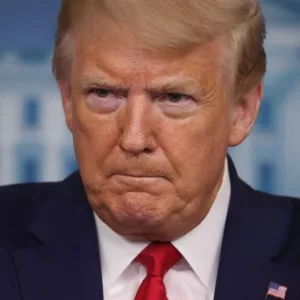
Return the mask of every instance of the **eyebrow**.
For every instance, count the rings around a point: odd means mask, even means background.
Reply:
[[[129,90],[131,88],[126,86],[121,83],[114,80],[108,80],[104,77],[100,76],[85,76],[80,82],[80,86],[84,88],[87,88],[93,86],[101,86],[112,87],[117,87],[125,91],[125,90]]]
[[[146,88],[144,90],[150,93],[164,93],[169,92],[188,93],[192,92],[197,93],[202,93],[203,91],[199,83],[196,79],[189,77],[179,77],[174,76],[172,77],[168,77],[157,79],[151,84],[146,84]],[[92,87],[101,87],[124,93],[128,93],[131,87],[113,79],[106,79],[103,75],[96,76],[88,75],[83,78],[80,82],[81,87],[85,89]]]
[[[189,77],[177,77],[173,76],[175,77],[162,78],[157,80],[153,83],[148,85],[146,89],[147,91],[155,93],[156,92],[180,92],[189,93],[191,90],[197,92],[203,92],[199,83],[196,79]]]

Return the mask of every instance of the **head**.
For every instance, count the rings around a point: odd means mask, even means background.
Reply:
[[[88,199],[93,209],[102,220],[119,234],[132,238],[154,240],[168,240],[176,238],[191,230],[205,218],[221,186],[228,147],[239,145],[250,133],[256,118],[263,92],[262,82],[266,66],[266,59],[263,43],[265,35],[264,19],[259,5],[256,0],[164,0],[141,1],[87,0],[63,0],[59,16],[53,63],[53,69],[60,88],[67,125],[72,133],[77,160]]]

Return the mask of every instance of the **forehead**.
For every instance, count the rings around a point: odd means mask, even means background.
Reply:
[[[204,76],[208,78],[211,75],[215,74],[219,67],[221,45],[219,41],[215,41],[207,45],[195,46],[187,50],[168,50],[163,49],[154,51],[144,50],[140,47],[141,41],[136,40],[131,36],[129,31],[125,30],[120,31],[112,27],[109,29],[94,29],[89,31],[89,34],[84,34],[78,35],[75,41],[75,58],[74,63],[76,72],[82,74],[93,71],[100,70],[109,75],[113,78],[117,78],[125,82],[135,79],[144,80],[156,77],[174,75],[188,75],[192,76],[196,79]]]

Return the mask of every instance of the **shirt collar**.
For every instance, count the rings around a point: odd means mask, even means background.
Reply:
[[[214,202],[209,212],[203,221],[198,226],[188,233],[177,240],[173,241],[173,245],[178,249],[194,271],[200,280],[207,289],[214,289],[219,262],[219,258],[221,249],[225,224],[230,200],[231,188],[227,161],[226,159],[222,184]]]
[[[185,235],[171,243],[179,250],[206,288],[211,288],[215,281],[219,261],[219,257],[222,241],[224,228],[229,202],[231,189],[227,161],[226,159],[222,185],[212,206],[206,217],[201,224]],[[119,235],[98,218],[94,212],[96,223],[98,237],[104,289],[109,288],[136,257],[150,242],[133,242]]]
[[[110,287],[143,249],[150,243],[148,242],[143,242],[131,241],[119,235],[115,232],[109,227],[94,213],[96,224],[99,244],[100,256],[102,271],[103,285],[105,289]]]

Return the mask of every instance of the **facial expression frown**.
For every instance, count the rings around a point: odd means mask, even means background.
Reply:
[[[60,87],[68,126],[73,133],[75,150],[82,178],[89,201],[93,209],[102,220],[118,233],[132,238],[156,240],[168,240],[178,237],[198,225],[206,215],[221,185],[227,148],[233,135],[235,109],[231,107],[229,99],[225,96],[223,80],[219,74],[220,45],[216,42],[206,46],[199,46],[183,53],[138,51],[134,42],[119,37],[109,41],[99,39],[77,44],[75,57],[70,76],[69,89],[67,83],[60,83]]]

